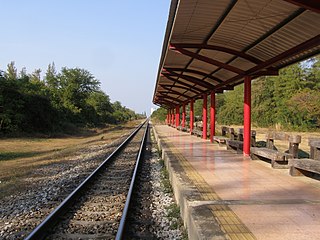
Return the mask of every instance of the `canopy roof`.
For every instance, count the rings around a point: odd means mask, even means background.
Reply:
[[[155,104],[170,108],[188,102],[192,99],[196,99],[205,93],[212,91],[221,92],[228,90],[243,82],[244,76],[250,76],[254,78],[265,75],[277,75],[279,69],[294,63],[308,58],[320,52],[320,1],[286,0],[172,0],[157,78],[153,100]]]

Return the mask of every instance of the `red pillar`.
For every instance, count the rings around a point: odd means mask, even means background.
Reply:
[[[244,85],[244,135],[243,152],[244,156],[249,156],[250,154],[250,150],[251,130],[251,77],[249,76],[245,76]]]
[[[185,128],[185,124],[186,114],[186,107],[184,102],[183,106],[182,115],[182,127]]]
[[[194,101],[195,100],[191,99],[190,104],[190,133],[192,133],[194,124]]]
[[[210,114],[210,141],[213,142],[213,140],[215,133],[215,91],[212,91],[211,93],[211,97]]]
[[[180,124],[179,122],[180,118],[180,106],[176,106],[176,126],[177,128]]]
[[[203,139],[207,139],[207,94],[204,94],[203,97],[203,118],[202,116],[203,124]]]
[[[174,123],[174,109],[172,109],[171,112],[171,124],[173,127]]]

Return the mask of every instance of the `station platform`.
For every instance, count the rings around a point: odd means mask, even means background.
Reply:
[[[252,160],[218,145],[165,125],[153,126],[155,137],[162,152],[162,156],[168,169],[176,200],[180,206],[182,216],[190,239],[288,239],[292,240],[299,239],[320,239],[320,181],[306,177],[290,177],[288,169],[272,169],[270,164],[260,160]]]

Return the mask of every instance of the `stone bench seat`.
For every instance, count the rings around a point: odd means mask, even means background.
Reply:
[[[298,158],[298,149],[301,142],[301,135],[289,135],[285,133],[279,132],[270,132],[266,134],[266,147],[251,147],[250,155],[252,160],[258,160],[256,159],[266,160],[270,161],[273,168],[289,168],[288,159]],[[289,143],[288,150],[284,151],[278,151],[276,147],[274,141],[281,141]]]
[[[223,146],[221,145],[226,144],[226,141],[230,139],[228,137],[220,136],[214,136],[213,139],[215,142],[219,143],[219,146]]]
[[[243,149],[243,142],[241,141],[236,140],[232,140],[228,139],[229,140],[226,140],[227,149],[230,150],[236,150],[237,153],[242,153]]]
[[[293,176],[299,176],[303,175],[304,171],[310,172],[313,173],[320,174],[320,162],[319,160],[311,159],[290,159],[289,161],[290,171],[290,175]]]
[[[292,158],[293,157],[292,154],[281,152],[280,152],[276,150],[267,148],[251,147],[251,159],[254,160],[262,159],[263,160],[265,159],[270,161],[273,168],[288,168],[288,159]]]

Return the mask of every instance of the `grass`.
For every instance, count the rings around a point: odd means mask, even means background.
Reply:
[[[27,158],[35,156],[41,154],[41,152],[1,152],[0,155],[0,161],[15,160],[13,159],[22,158]]]
[[[86,134],[74,136],[65,136],[58,138],[6,138],[0,139],[0,197],[11,192],[16,192],[23,188],[23,179],[37,173],[36,169],[49,164],[60,162],[72,161],[67,158],[73,155],[78,151],[93,145],[102,145],[110,143],[120,137],[126,132],[128,132],[141,122],[139,121],[133,121],[121,126],[111,126],[101,129],[95,129],[90,131],[90,135],[86,130]]]
[[[165,193],[169,193],[172,194],[173,192],[173,191],[169,178],[169,174],[165,167],[164,162],[164,160],[160,159],[159,162],[161,166],[161,170],[160,174],[161,180],[161,184],[162,188]]]

